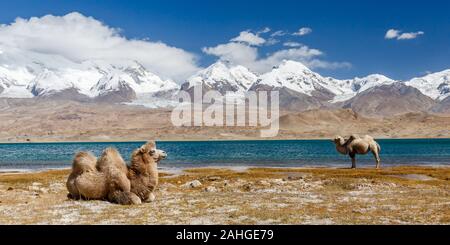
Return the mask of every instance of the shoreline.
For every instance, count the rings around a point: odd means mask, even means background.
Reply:
[[[203,166],[195,167],[191,166],[181,167],[158,167],[158,171],[164,173],[177,173],[182,172],[188,170],[206,170],[213,169],[230,170],[240,172],[244,172],[250,169],[275,169],[298,170],[321,169],[351,169],[349,164],[333,164],[331,165],[323,165],[287,166],[278,166],[270,165],[266,166],[256,165],[223,165]],[[71,170],[71,165],[66,167],[42,168],[33,169],[31,168],[26,168],[22,169],[18,168],[12,169],[4,169],[0,168],[0,175],[7,174],[12,174],[43,173],[47,172],[64,170],[67,171]],[[450,168],[450,163],[446,164],[392,164],[386,165],[380,169],[388,169],[398,167],[421,167],[428,168],[426,167],[435,168]],[[356,169],[374,169],[374,167],[370,164],[361,164]]]
[[[267,139],[256,137],[257,138],[229,139],[158,139],[154,141],[159,142],[211,142],[229,142],[262,141],[324,141],[331,140],[331,138],[320,137],[316,138],[275,138]],[[0,145],[5,144],[56,144],[63,143],[61,144],[92,143],[138,143],[147,142],[144,140],[125,140],[121,141],[111,140],[104,140],[86,141],[82,140],[80,141],[16,141],[12,142],[6,141],[0,141]],[[450,140],[450,137],[400,137],[396,138],[388,137],[377,137],[374,139],[381,140],[422,140],[443,139]]]

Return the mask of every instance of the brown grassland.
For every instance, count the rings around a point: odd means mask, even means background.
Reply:
[[[155,202],[134,206],[123,206],[109,203],[105,201],[76,201],[68,199],[65,184],[69,170],[56,170],[32,173],[0,173],[0,224],[7,224],[450,224],[450,167],[427,167],[403,166],[401,167],[387,167],[380,170],[369,168],[356,169],[332,168],[261,168],[237,169],[215,168],[187,169],[178,173],[160,173],[161,183],[156,193]],[[194,180],[197,185],[190,183]]]

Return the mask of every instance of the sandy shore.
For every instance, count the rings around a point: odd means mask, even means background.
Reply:
[[[34,173],[0,173],[0,224],[7,224],[450,224],[450,167],[428,167],[406,166],[388,168],[378,171],[371,169],[306,168],[298,169],[289,168],[211,169],[189,169],[176,173],[161,173],[161,183],[156,194],[157,198],[155,202],[134,206],[121,206],[102,201],[75,201],[67,199],[65,185],[68,170],[56,170]]]

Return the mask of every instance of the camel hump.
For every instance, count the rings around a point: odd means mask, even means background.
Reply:
[[[354,141],[354,140],[359,139],[360,139],[359,135],[355,134],[350,135],[346,140],[345,138],[345,145],[347,145]]]
[[[113,161],[119,161],[124,162],[124,161],[121,156],[117,149],[112,147],[108,147],[110,148],[107,148],[103,151],[102,156],[101,158],[105,159],[105,158],[109,159]]]
[[[72,168],[73,172],[81,173],[83,172],[94,171],[97,159],[94,155],[88,152],[80,152],[75,155],[72,165]]]
[[[103,171],[107,168],[113,167],[118,168],[121,170],[126,170],[126,166],[125,162],[118,151],[118,150],[112,147],[109,147],[104,150],[100,158],[98,159],[97,164],[97,168],[99,171]]]
[[[105,149],[102,154],[103,156],[107,155],[111,156],[115,156],[119,155],[120,157],[120,155],[117,149],[113,147],[109,147]]]

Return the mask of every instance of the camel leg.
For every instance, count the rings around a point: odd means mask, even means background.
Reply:
[[[379,155],[377,151],[372,151],[373,154],[376,161],[376,169],[380,169],[380,159]]]
[[[350,155],[352,162],[352,167],[350,168],[355,169],[356,167],[356,161],[355,154],[353,153],[348,154]]]
[[[127,191],[118,191],[118,190],[113,192],[108,195],[108,199],[112,202],[124,205],[141,204],[141,201],[139,197],[135,194],[131,192]]]
[[[151,202],[155,201],[156,198],[153,192],[151,192],[148,197],[145,201],[146,202]]]

